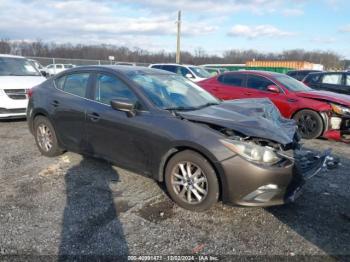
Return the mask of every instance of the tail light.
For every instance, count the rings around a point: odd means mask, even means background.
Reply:
[[[33,88],[29,88],[31,89],[28,89],[26,93],[27,93],[27,97],[30,98],[32,97],[33,93]]]

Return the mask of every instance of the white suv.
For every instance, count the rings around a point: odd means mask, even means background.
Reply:
[[[211,77],[211,74],[202,67],[191,65],[170,64],[152,64],[148,67],[152,68],[164,70],[179,74],[195,82],[198,82],[206,79]]]
[[[28,59],[18,56],[4,55],[0,54],[0,119],[5,118],[25,117],[28,102],[27,95],[27,90],[37,85],[46,80]]]

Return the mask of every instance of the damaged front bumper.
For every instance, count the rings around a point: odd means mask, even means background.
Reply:
[[[299,150],[294,152],[293,158],[277,166],[264,167],[250,163],[240,157],[236,157],[223,161],[222,164],[225,174],[226,191],[224,188],[223,201],[230,204],[246,206],[267,206],[280,205],[294,201],[300,195],[301,189],[307,180],[325,170],[335,168],[338,164],[338,160],[331,156],[331,150],[327,150],[321,154],[316,154],[315,152]]]
[[[346,143],[350,143],[350,116],[346,115],[341,116],[332,114],[329,117],[327,114],[323,114],[323,118],[325,122],[327,128],[324,132],[323,137],[330,140],[341,141]]]
[[[322,172],[332,169],[336,168],[338,166],[339,160],[331,155],[331,150],[329,149],[321,154],[316,154],[311,151],[301,151],[297,153],[296,160],[297,160],[296,165],[296,174],[288,188],[285,195],[285,203],[293,202],[300,196],[301,190],[304,184],[310,179],[316,175]]]

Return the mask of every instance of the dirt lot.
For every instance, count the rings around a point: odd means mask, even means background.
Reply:
[[[188,254],[243,255],[326,255],[331,259],[350,254],[350,146],[340,143],[318,140],[307,142],[306,147],[317,149],[332,148],[341,159],[343,165],[325,175],[317,175],[304,189],[304,193],[296,203],[286,206],[270,208],[244,208],[224,206],[220,203],[206,213],[194,213],[179,208],[170,201],[159,184],[150,179],[112,166],[108,163],[71,153],[55,158],[47,158],[40,155],[24,121],[0,121],[0,254],[60,255],[107,255],[116,258],[120,255],[151,255]]]

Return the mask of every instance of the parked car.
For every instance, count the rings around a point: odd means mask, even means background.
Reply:
[[[340,140],[346,142],[350,142],[350,96],[324,91],[317,91],[312,89],[300,82],[286,75],[277,73],[262,71],[243,71],[239,72],[231,72],[197,83],[218,98],[227,100],[231,99],[254,98],[269,98],[278,108],[284,117],[296,120],[298,124],[301,136],[306,139],[313,139],[321,136],[331,139]]]
[[[52,76],[61,72],[68,69],[75,67],[75,65],[71,64],[51,64],[47,66],[46,66],[44,70],[48,76]]]
[[[250,206],[261,206],[278,205],[295,200],[306,178],[310,177],[324,165],[330,164],[329,151],[319,156],[313,155],[298,168],[303,151],[298,151],[299,144],[294,121],[284,119],[270,101],[266,99],[221,102],[191,81],[169,72],[141,67],[113,66],[90,66],[71,69],[49,79],[39,86],[31,89],[27,117],[29,127],[42,154],[51,157],[59,155],[66,150],[72,151],[105,159],[122,167],[151,177],[165,184],[171,198],[182,207],[192,210],[204,210],[209,208],[220,198],[226,203]]]
[[[291,70],[293,71],[289,71],[288,70],[287,75],[296,79],[300,81],[302,81],[307,75],[311,73],[314,73],[323,72],[319,70]]]
[[[159,69],[175,73],[183,76],[193,81],[193,82],[197,82],[208,78],[211,77],[210,73],[207,71],[202,67],[191,65],[170,64],[152,64],[148,67],[152,68]]]
[[[334,92],[344,94],[350,95],[350,72],[324,72],[320,73],[312,73],[307,76],[302,82],[314,89],[319,90],[325,90]]]
[[[116,62],[115,65],[121,65],[132,66],[136,66],[136,63],[126,62]]]
[[[26,93],[28,89],[43,82],[45,79],[29,60],[23,57],[18,56],[6,55],[0,54],[0,119],[9,118],[24,118],[26,115],[26,110],[28,101]]]
[[[216,75],[221,74],[228,71],[227,69],[223,68],[215,68],[205,67],[205,70],[209,72],[211,76],[215,76]]]

